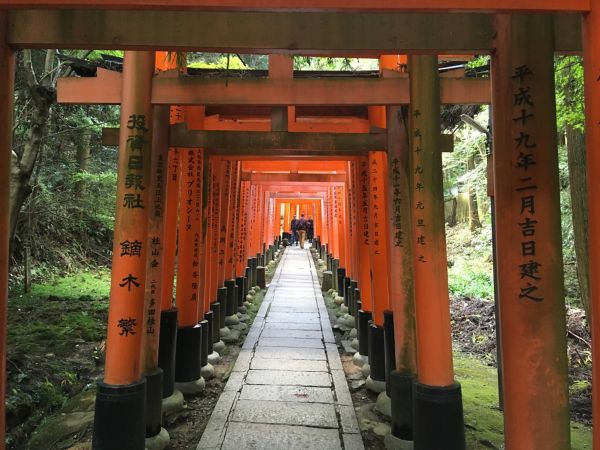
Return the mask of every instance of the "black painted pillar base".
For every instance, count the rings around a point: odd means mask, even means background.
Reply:
[[[212,351],[212,339],[210,336],[210,329],[209,322],[206,318],[198,323],[201,329],[201,345],[200,362],[202,368],[208,364],[208,356]]]
[[[351,298],[352,292],[349,290],[351,289],[350,284],[351,279],[347,276],[343,277],[342,295],[340,295],[344,297],[344,305],[349,308],[348,309],[349,314],[352,314],[351,309]],[[339,270],[338,268],[338,274],[339,272],[340,268]]]
[[[404,375],[395,370],[390,373],[390,377],[388,385],[389,393],[391,400],[392,435],[402,440],[413,441],[413,387],[415,380],[414,375]]]
[[[145,450],[145,425],[146,381],[144,377],[140,381],[127,385],[110,385],[99,381],[97,385],[92,450],[112,450],[116,449]]]
[[[245,282],[245,277],[236,277],[236,284],[238,287],[237,304],[238,308],[243,307],[246,293]]]
[[[384,338],[385,370],[386,391],[387,395],[391,397],[390,383],[389,382],[390,373],[396,369],[395,358],[394,324],[393,317],[393,311],[389,310],[384,310]]]
[[[385,363],[384,340],[384,331],[383,327],[375,325],[372,321],[369,326],[369,354],[370,376],[372,380],[376,381],[385,382]]]
[[[178,329],[177,342],[177,355],[175,369],[175,381],[179,383],[183,383],[197,380],[201,378],[201,336],[202,334],[200,325],[191,327],[181,327]]]
[[[358,328],[359,350],[359,354],[363,356],[369,356],[369,323],[372,319],[372,312],[369,311],[359,310],[358,317]]]
[[[344,281],[346,277],[346,269],[342,267],[338,267],[337,270],[337,289],[338,295],[343,298],[345,294],[344,289]]]
[[[414,410],[414,450],[465,450],[466,448],[463,412],[461,388],[459,383],[443,387],[429,386],[415,382],[413,386]]]
[[[219,302],[215,302],[211,304],[211,308],[212,316],[208,317],[205,316],[209,322],[209,325],[213,344],[220,342],[220,336],[219,332],[220,328],[219,324],[220,316],[220,312],[221,306]]]
[[[161,311],[160,326],[158,366],[163,371],[162,382],[163,380],[162,393],[164,399],[172,395],[174,391],[176,351],[177,331],[177,317],[178,313],[177,309],[171,309],[166,311]]]
[[[161,369],[157,369],[151,373],[145,373],[144,375],[146,379],[146,413],[145,417],[146,437],[149,438],[157,435],[161,431],[162,423],[162,391],[163,379],[162,381],[163,372]]]
[[[237,300],[235,297],[235,279],[229,279],[224,281],[224,287],[219,289],[225,289],[226,307],[226,317],[234,315],[237,304]]]
[[[356,290],[358,285],[358,281],[350,279],[350,287],[349,292],[350,290],[349,303],[349,308],[350,314],[355,318],[358,314],[358,310],[356,307],[357,298],[355,294],[356,294]]]

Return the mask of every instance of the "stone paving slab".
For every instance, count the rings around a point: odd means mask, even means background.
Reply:
[[[279,347],[302,348],[324,348],[324,345],[322,339],[296,338],[262,337],[259,344],[263,346]]]
[[[322,403],[284,402],[257,401],[245,400],[238,400],[231,418],[233,422],[299,425],[326,428],[333,428],[338,429],[339,426],[334,405]]]
[[[254,358],[250,364],[250,368],[256,370],[269,370],[292,371],[323,372],[328,371],[328,366],[327,361],[321,360],[283,360],[259,358]]]
[[[324,429],[296,426],[276,425],[231,423],[228,429],[222,449],[227,450],[254,449],[252,450],[306,450],[310,449],[329,450],[341,450],[339,434],[337,429]]]
[[[342,441],[346,450],[364,450],[354,408],[317,276],[309,251],[296,248],[287,248],[283,256],[223,391],[207,425],[197,449],[229,449],[234,450],[251,449],[286,450],[293,449],[342,450]]]
[[[250,370],[246,378],[246,384],[274,385],[286,385],[311,386],[332,387],[332,382],[329,372],[323,372],[281,371],[271,370]]]
[[[294,330],[321,331],[321,327],[320,323],[290,323],[266,322],[263,330],[275,329]]]
[[[333,403],[334,399],[330,388],[320,387],[294,386],[282,386],[252,385],[244,385],[239,398],[243,400],[268,401],[276,401],[289,402],[294,401],[299,402],[322,403]]]
[[[320,317],[318,313],[290,313],[275,312],[268,314],[266,318],[267,322],[280,322],[303,323],[320,323]]]
[[[323,335],[322,331],[316,330],[289,330],[281,328],[265,328],[261,335],[263,339],[266,338],[288,338],[311,339],[321,339]]]
[[[283,360],[287,359],[325,360],[327,359],[324,349],[308,348],[271,347],[265,346],[261,346],[259,339],[259,344],[256,348],[255,353],[255,358],[271,358]]]

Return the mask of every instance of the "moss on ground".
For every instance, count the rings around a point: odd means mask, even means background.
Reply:
[[[488,366],[477,358],[467,355],[455,351],[454,362],[457,380],[461,383],[462,387],[467,443],[469,450],[498,449],[504,448],[503,421],[503,416],[498,407],[497,375],[495,368]],[[572,450],[592,450],[592,428],[572,421],[571,426]]]

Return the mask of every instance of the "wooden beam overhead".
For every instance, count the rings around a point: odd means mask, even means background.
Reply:
[[[337,106],[409,104],[408,77],[372,79],[351,78],[305,79],[232,79],[226,80],[182,77],[156,77],[153,82],[152,95],[152,103],[166,105],[251,105],[284,106],[291,105],[308,106],[339,105]],[[57,97],[58,103],[89,104],[117,104],[121,102],[120,73],[99,69],[97,77],[83,78],[72,77],[59,79]],[[485,104],[491,101],[489,78],[459,78],[441,77],[441,103],[446,104]]]
[[[246,155],[267,156],[275,156],[279,153],[284,152],[284,156],[313,156],[341,155],[354,156],[366,154],[370,150],[384,149],[387,141],[387,133],[322,133],[300,132],[264,132],[242,131],[210,131],[188,130],[184,123],[170,126],[169,146],[177,148],[204,148],[210,155],[217,156]],[[104,128],[103,132],[102,143],[107,146],[118,146],[119,128]]]
[[[306,174],[290,173],[286,174],[282,173],[254,173],[242,172],[242,181],[251,181],[255,183],[262,182],[267,182],[271,183],[278,182],[284,182],[285,184],[298,183],[304,183],[321,184],[326,183],[343,184],[346,180],[346,175],[342,174]]]
[[[4,7],[80,8],[108,8],[147,9],[176,9],[189,10],[208,9],[231,10],[293,10],[298,11],[305,10],[310,11],[319,10],[342,11],[483,11],[510,12],[569,11],[585,12],[590,10],[591,4],[590,0],[436,0],[405,0],[399,1],[377,0],[221,0],[3,0]]]
[[[493,48],[493,15],[481,13],[445,13],[301,12],[211,11],[64,9],[16,9],[9,12],[8,44],[20,48],[56,48],[139,49],[250,53],[281,53],[313,55],[357,54],[432,53],[470,54],[490,52]],[[580,15],[555,15],[555,49],[561,52],[581,51],[581,30]],[[589,4],[589,0],[531,0],[544,11],[552,10],[552,6],[562,5],[563,10],[579,10],[576,5]],[[481,10],[480,3],[529,4],[519,0],[455,0],[462,4],[473,3],[473,10]],[[395,4],[386,0],[376,0],[381,4]],[[409,0],[416,6],[421,0]],[[354,0],[369,3],[369,0]]]

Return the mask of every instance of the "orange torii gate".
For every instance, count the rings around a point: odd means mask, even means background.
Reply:
[[[223,49],[273,49],[297,53],[337,51],[351,54],[359,51],[374,54],[405,52],[415,54],[497,49],[493,58],[496,139],[494,161],[494,183],[497,206],[502,205],[503,216],[497,218],[500,297],[503,324],[515,322],[515,332],[502,334],[505,355],[506,419],[507,449],[568,447],[568,416],[565,412],[564,343],[557,339],[564,324],[559,293],[562,270],[556,254],[561,245],[556,220],[557,210],[555,156],[556,144],[552,136],[552,66],[548,63],[554,50],[579,51],[578,17],[521,16],[513,13],[544,12],[584,12],[588,148],[595,149],[600,143],[597,79],[600,73],[597,46],[600,32],[598,14],[590,0],[546,0],[510,1],[430,0],[399,4],[379,1],[304,0],[291,6],[287,0],[261,0],[250,7],[242,0],[231,0],[225,5],[215,0],[151,0],[132,4],[123,0],[97,1],[65,0],[5,0],[0,8],[57,7],[98,7],[107,11],[86,10],[15,10],[0,13],[0,142],[3,156],[0,165],[6,176],[0,179],[9,180],[13,77],[13,49],[27,46],[144,49],[150,48]],[[121,392],[139,406],[140,365],[134,365],[140,336],[131,340],[130,325],[142,322],[143,304],[138,297],[125,308],[111,295],[111,324],[118,315],[117,328],[109,332],[109,349],[115,348],[113,342],[125,342],[123,352],[130,351],[133,368],[110,363],[114,357],[107,354],[106,388],[111,392],[120,384],[128,384]],[[154,54],[129,52],[126,63],[130,68],[123,75],[123,87],[136,85],[131,98],[129,88],[122,92],[121,159],[127,158],[128,124],[134,127],[133,137],[152,132],[149,124],[133,120],[150,112],[150,91],[141,92],[151,72]],[[597,205],[590,203],[590,220],[592,323],[600,320],[597,249],[600,245],[596,224],[600,215]],[[121,422],[114,408],[103,416],[99,407],[97,421],[115,425],[108,432],[127,437],[134,447],[143,448],[143,422],[129,415]],[[547,152],[548,161],[540,162],[525,178],[517,169],[519,139],[524,133]],[[435,425],[440,418],[431,416],[416,427],[415,448],[427,448],[424,436],[444,442],[445,448],[461,448],[460,436],[452,440]],[[243,18],[252,21],[256,30],[268,30],[249,39],[233,32],[225,36],[217,30],[225,17],[235,31],[235,21],[241,19],[237,9],[253,10]],[[453,381],[445,353],[443,367],[433,360],[423,375],[434,385],[442,386]],[[7,293],[8,247],[6,238],[0,240],[1,255],[0,296],[4,324]],[[160,21],[160,12],[141,8],[218,8],[223,11],[193,13],[184,10],[164,20],[180,21],[178,28]],[[531,88],[537,104],[531,109],[520,109],[509,103],[518,87]],[[136,292],[134,281],[144,281],[133,273],[134,264],[124,264],[133,271],[120,278],[118,258],[112,287]],[[436,335],[418,339],[419,345],[437,351],[447,347],[447,333],[438,331]],[[127,206],[145,200],[142,193],[120,191],[123,197],[117,218],[131,212]],[[594,195],[600,167],[594,151],[589,151],[590,193]],[[541,378],[521,365],[532,358],[552,373],[548,379]],[[431,158],[422,176],[435,181],[437,162]],[[337,29],[349,31],[332,37],[330,23],[332,16],[345,24]],[[429,133],[422,140],[434,146],[440,130],[420,129]],[[307,21],[315,28],[310,38],[296,34]],[[206,42],[198,43],[198,23],[206,23]],[[594,356],[598,357],[599,336],[597,327],[593,328]],[[4,184],[0,206],[7,211],[8,184]],[[121,162],[120,179],[129,171],[142,170]],[[600,400],[594,391],[594,417],[600,416]],[[466,10],[505,13],[497,15],[459,13]],[[116,240],[129,228],[117,227],[114,243],[132,239]],[[96,449],[110,447],[99,433]],[[425,22],[430,11],[451,11],[455,14],[437,14]],[[439,98],[420,98],[431,105],[439,107]],[[523,229],[520,224],[528,220],[540,227]],[[0,229],[7,236],[7,218],[4,214]],[[426,59],[417,59],[414,67],[426,68]],[[439,246],[440,231],[422,236],[432,236]],[[537,263],[543,278],[529,270]],[[595,448],[600,447],[600,433],[595,432]],[[598,362],[594,362],[594,379],[599,377]],[[537,247],[538,237],[544,240],[544,250]],[[145,236],[135,234],[134,239],[146,243]],[[424,39],[423,23],[427,24],[428,39]],[[106,28],[89,26],[100,21]],[[283,20],[273,20],[273,10]],[[70,20],[80,25],[64,27]],[[536,201],[545,208],[535,211]],[[126,220],[130,227],[139,219]],[[422,148],[424,157],[432,148]],[[113,9],[125,6],[137,10]],[[415,216],[414,223],[426,219]],[[552,33],[556,27],[564,33]],[[162,23],[158,28],[147,24]],[[514,240],[515,235],[528,239]]]

